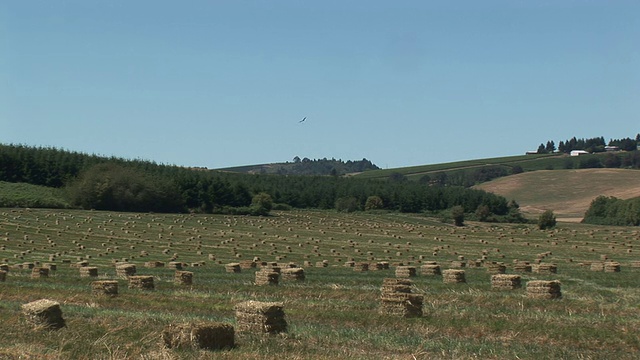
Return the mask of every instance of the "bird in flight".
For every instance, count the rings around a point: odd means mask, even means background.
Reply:
[[[306,117],[303,118],[303,119],[298,122],[301,123],[305,121],[306,119]]]

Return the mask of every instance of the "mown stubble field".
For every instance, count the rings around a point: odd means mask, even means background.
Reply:
[[[420,216],[388,213],[338,214],[334,212],[308,211],[276,212],[272,217],[114,213],[108,212],[1,209],[0,214],[0,262],[9,266],[5,281],[0,283],[0,359],[257,359],[268,358],[291,359],[488,359],[509,358],[532,359],[632,359],[640,357],[640,291],[638,287],[640,232],[637,228],[596,227],[578,224],[562,224],[552,231],[540,231],[533,225],[516,225],[469,223],[461,229]],[[283,302],[289,331],[278,335],[236,333],[236,348],[218,351],[164,349],[160,336],[165,325],[200,320],[235,324],[234,305],[247,300]],[[394,267],[401,263],[418,267],[418,275],[413,279],[413,292],[424,295],[423,317],[403,318],[379,313],[382,279],[395,277]],[[305,281],[282,281],[276,286],[255,286],[255,269],[244,269],[239,273],[226,273],[224,264],[255,259],[287,266],[290,262],[304,268]],[[38,330],[27,324],[20,311],[21,304],[44,298],[59,301],[67,325],[59,330]],[[420,265],[427,261],[436,261],[444,270],[464,261],[467,283],[445,285],[441,276],[420,275]],[[504,262],[507,274],[522,275],[523,288],[513,290],[492,290],[486,264]],[[126,280],[116,276],[115,261],[136,264],[137,274],[154,276],[155,290],[128,289]],[[557,301],[527,298],[526,283],[531,280],[560,280],[563,297]],[[174,269],[144,267],[148,261],[183,262],[194,275],[192,286],[174,284]],[[114,298],[92,296],[91,281],[117,279],[121,293]],[[557,264],[557,273],[515,272],[514,264],[525,261]],[[390,262],[391,269],[359,272],[344,265],[349,262]],[[38,266],[48,263],[58,266],[48,277],[32,279],[28,263]],[[591,271],[591,263],[614,260],[620,263],[621,272]],[[76,263],[82,261],[98,268],[97,278],[80,277]]]

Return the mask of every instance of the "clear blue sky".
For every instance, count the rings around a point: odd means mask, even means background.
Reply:
[[[55,147],[94,154],[151,160],[160,163],[214,168],[292,160],[293,156],[350,160],[368,159],[382,167],[396,167],[521,154],[548,140],[602,136],[606,139],[635,136],[640,130],[640,1],[543,0],[465,1],[276,1],[172,1],[8,0],[0,2],[0,142]]]

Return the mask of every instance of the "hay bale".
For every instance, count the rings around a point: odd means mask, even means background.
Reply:
[[[83,260],[70,265],[70,267],[75,268],[77,268],[89,266],[89,262],[85,260]]]
[[[462,261],[455,260],[457,261],[452,261],[450,265],[451,268],[458,269],[466,267],[466,262]]]
[[[116,265],[116,275],[120,277],[125,278],[135,275],[137,270],[136,265],[127,263],[120,263]]]
[[[412,266],[397,266],[395,272],[396,277],[406,278],[409,277],[415,277],[416,275],[416,267]]]
[[[8,272],[10,268],[8,264],[0,264],[0,271],[3,271]]]
[[[604,272],[609,273],[616,272],[620,272],[621,269],[620,264],[621,263],[615,262],[605,262],[603,268],[604,268]]]
[[[355,265],[355,261],[347,261],[344,263],[344,267],[354,267]]]
[[[183,269],[184,265],[182,262],[180,262],[172,261],[167,264],[167,267],[170,269],[180,270]]]
[[[241,271],[240,263],[229,263],[225,265],[225,271],[228,273],[240,273]]]
[[[407,317],[421,317],[423,314],[423,305],[424,299],[423,295],[406,293],[393,293],[389,294],[383,294],[381,297],[380,313],[394,316]]]
[[[32,269],[31,276],[32,279],[45,278],[49,276],[49,269],[44,267],[35,267]]]
[[[509,290],[516,289],[521,287],[521,276],[517,275],[496,274],[491,276],[491,287],[495,289],[504,289]]]
[[[381,305],[379,309],[380,313],[389,315],[405,317],[422,317],[423,295],[411,294],[412,281],[408,279],[398,278],[384,278],[381,290]]]
[[[591,262],[590,269],[592,271],[597,271],[599,272],[604,271],[604,263],[598,262],[593,262],[592,264]]]
[[[162,336],[163,343],[167,348],[188,349],[203,349],[210,350],[229,349],[235,347],[235,332],[233,326],[229,324],[214,322],[200,322],[196,323],[188,323],[175,325],[173,324],[167,326],[163,329]]]
[[[527,295],[529,298],[542,299],[556,299],[561,298],[561,287],[559,281],[554,281],[534,280],[527,283]]]
[[[118,295],[118,281],[112,280],[105,280],[101,281],[95,281],[91,283],[92,294],[96,296],[110,296],[112,297]]]
[[[43,267],[47,268],[51,271],[56,271],[57,269],[57,264],[50,263],[46,263],[42,265],[44,266]]]
[[[96,267],[82,267],[80,268],[79,269],[80,277],[97,277],[98,275],[98,268]]]
[[[369,263],[365,262],[356,262],[354,265],[353,270],[356,272],[364,272],[369,270]]]
[[[532,266],[527,262],[519,262],[513,265],[513,270],[517,272],[532,272]]]
[[[265,267],[255,273],[255,285],[278,285],[279,283],[280,273],[271,270]]]
[[[439,265],[435,264],[423,264],[420,268],[421,274],[426,276],[430,276],[441,275],[441,269]]]
[[[304,281],[305,279],[305,273],[303,268],[286,268],[281,271],[282,279],[286,281],[288,280],[295,281]]]
[[[281,267],[276,263],[267,263],[261,267],[261,270],[267,270],[273,272],[281,273]]]
[[[249,269],[256,268],[257,264],[254,260],[242,260],[241,262],[240,260],[240,265],[241,269]]]
[[[287,323],[285,319],[285,315],[282,303],[272,302],[247,301],[235,305],[235,312],[238,332],[245,332],[266,333],[273,334],[287,331]]]
[[[383,283],[381,289],[382,294],[401,293],[411,293],[411,287],[413,283],[410,279],[394,278],[384,278]]]
[[[488,273],[491,274],[504,274],[506,270],[506,266],[502,263],[496,262],[490,262],[492,263],[488,263],[485,265]]]
[[[137,276],[129,276],[128,288],[131,289],[154,290],[154,280],[153,276],[139,275]]]
[[[41,327],[49,329],[58,329],[65,326],[65,321],[62,316],[62,312],[59,303],[55,301],[47,299],[42,299],[22,305],[22,312],[29,323],[37,327]]]
[[[324,268],[329,266],[328,262],[324,261],[319,261],[315,263],[315,267],[322,267]]]
[[[557,265],[555,264],[545,263],[541,263],[539,264],[538,264],[533,267],[533,271],[534,273],[545,274],[553,274],[557,273]]]
[[[467,263],[467,267],[472,267],[476,268],[481,267],[484,265],[484,260],[482,259],[478,259],[474,260],[468,260]]]
[[[175,273],[174,278],[174,283],[177,285],[192,285],[193,279],[193,272],[177,270]]]
[[[464,270],[454,269],[447,269],[442,272],[443,276],[443,282],[446,283],[465,283],[466,281],[465,271]]]
[[[143,265],[147,268],[161,268],[165,266],[165,263],[161,261],[148,261]]]

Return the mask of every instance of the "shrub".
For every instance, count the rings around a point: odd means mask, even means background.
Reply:
[[[543,230],[552,228],[556,226],[556,219],[555,215],[552,210],[547,210],[541,214],[538,219],[538,225],[539,229]]]
[[[594,157],[589,158],[579,162],[579,168],[581,169],[598,168],[602,168],[603,166],[601,162],[598,158]]]
[[[463,207],[458,205],[459,206],[454,206],[451,210],[451,215],[453,219],[456,226],[463,226],[464,224],[464,209]]]
[[[604,161],[604,166],[608,168],[618,168],[621,166],[622,162],[618,156],[614,154],[608,153]]]
[[[512,175],[518,174],[524,172],[523,167],[519,165],[516,165],[512,167],[511,172]]]
[[[481,205],[477,207],[475,214],[478,220],[483,222],[487,220],[491,214],[491,212],[488,206],[486,205]]]
[[[378,196],[369,196],[366,201],[365,204],[365,210],[373,210],[382,209],[384,208],[384,204],[382,199]]]
[[[343,198],[338,198],[335,203],[335,207],[337,211],[342,212],[353,212],[359,209],[359,205],[357,199],[354,197],[341,197]]]
[[[272,210],[287,211],[293,210],[291,209],[293,208],[289,205],[285,203],[274,203],[273,206]]]
[[[253,215],[268,215],[272,209],[273,205],[273,201],[270,195],[266,193],[262,192],[253,197],[251,206]]]

